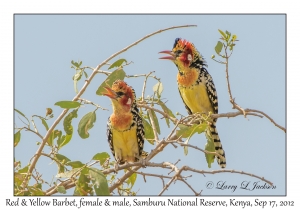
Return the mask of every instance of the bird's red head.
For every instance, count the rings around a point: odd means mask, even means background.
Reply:
[[[192,43],[180,38],[176,38],[175,41],[172,51],[167,50],[159,52],[160,53],[165,53],[171,55],[169,56],[162,57],[159,59],[167,59],[172,61],[176,64],[178,65],[187,67],[188,66],[194,61],[194,58],[197,52],[197,51]]]
[[[125,83],[124,81],[120,80],[116,80],[112,85],[112,87],[111,88],[107,86],[107,87],[104,88],[108,91],[103,95],[105,95],[111,98],[113,102],[114,103],[118,102],[117,103],[122,106],[128,107],[130,108],[133,103],[135,99],[134,93],[132,88]]]

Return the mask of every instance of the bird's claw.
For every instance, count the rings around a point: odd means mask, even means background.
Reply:
[[[146,168],[146,163],[145,159],[141,158],[140,157],[140,161],[141,163],[143,168]]]
[[[117,162],[114,164],[114,171],[117,175],[119,167],[119,166]]]

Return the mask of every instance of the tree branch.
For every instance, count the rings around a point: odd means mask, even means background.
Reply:
[[[165,29],[159,30],[144,37],[135,42],[121,50],[114,54],[109,57],[94,69],[90,76],[85,82],[82,88],[73,99],[72,101],[77,101],[80,97],[85,91],[91,81],[92,81],[93,77],[97,74],[99,69],[112,59],[122,53],[146,39],[154,35],[162,32],[165,31],[178,28],[189,27],[194,27],[197,25],[181,25],[183,26],[178,26],[170,27]],[[21,185],[24,189],[28,184],[29,180],[33,170],[34,169],[44,147],[47,141],[47,140],[54,129],[57,125],[62,119],[65,116],[69,109],[64,109],[62,112],[49,129],[43,139],[36,153],[35,154],[33,159],[31,163],[26,176],[23,181]]]

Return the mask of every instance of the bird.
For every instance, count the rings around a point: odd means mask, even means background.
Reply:
[[[136,97],[134,89],[122,80],[117,80],[113,82],[111,88],[108,86],[105,87],[106,91],[103,95],[104,95],[110,98],[112,103],[113,112],[108,119],[107,124],[107,139],[112,153],[115,159],[118,164],[123,164],[126,162],[136,162],[146,156],[147,152],[143,151],[144,143],[144,137],[145,133],[142,119],[139,113],[136,102]]]
[[[160,59],[165,59],[170,60],[178,67],[177,81],[179,92],[185,106],[189,115],[196,113],[204,113],[208,114],[210,112],[214,114],[218,114],[218,100],[217,93],[212,77],[207,70],[208,65],[203,57],[196,48],[193,43],[181,38],[176,38],[173,47],[172,51],[168,50],[162,51],[158,53],[164,53],[170,56],[161,57]],[[206,135],[211,136],[214,142],[215,152],[223,157],[221,158],[216,154],[217,161],[221,168],[226,168],[226,163],[225,152],[223,149],[216,126],[217,118],[215,118],[208,125],[206,131]]]

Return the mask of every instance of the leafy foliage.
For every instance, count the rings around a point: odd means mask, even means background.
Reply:
[[[76,108],[80,106],[80,103],[76,101],[58,101],[60,102],[56,102],[55,105],[60,106],[62,108],[69,109]]]
[[[126,65],[127,63],[126,59],[120,59],[116,61],[112,64],[110,66],[108,69],[108,70],[113,68],[120,67],[125,61]]]
[[[206,135],[207,141],[207,143],[205,145],[205,150],[211,152],[215,152],[215,148],[213,140],[209,135]],[[211,168],[211,165],[214,161],[215,157],[216,156],[212,154],[208,154],[206,153],[205,155],[207,163],[208,163],[208,167]]]
[[[80,137],[84,139],[89,137],[89,135],[88,131],[94,126],[94,122],[96,122],[96,116],[95,112],[90,112],[83,116],[79,123],[78,128],[78,133]]]

